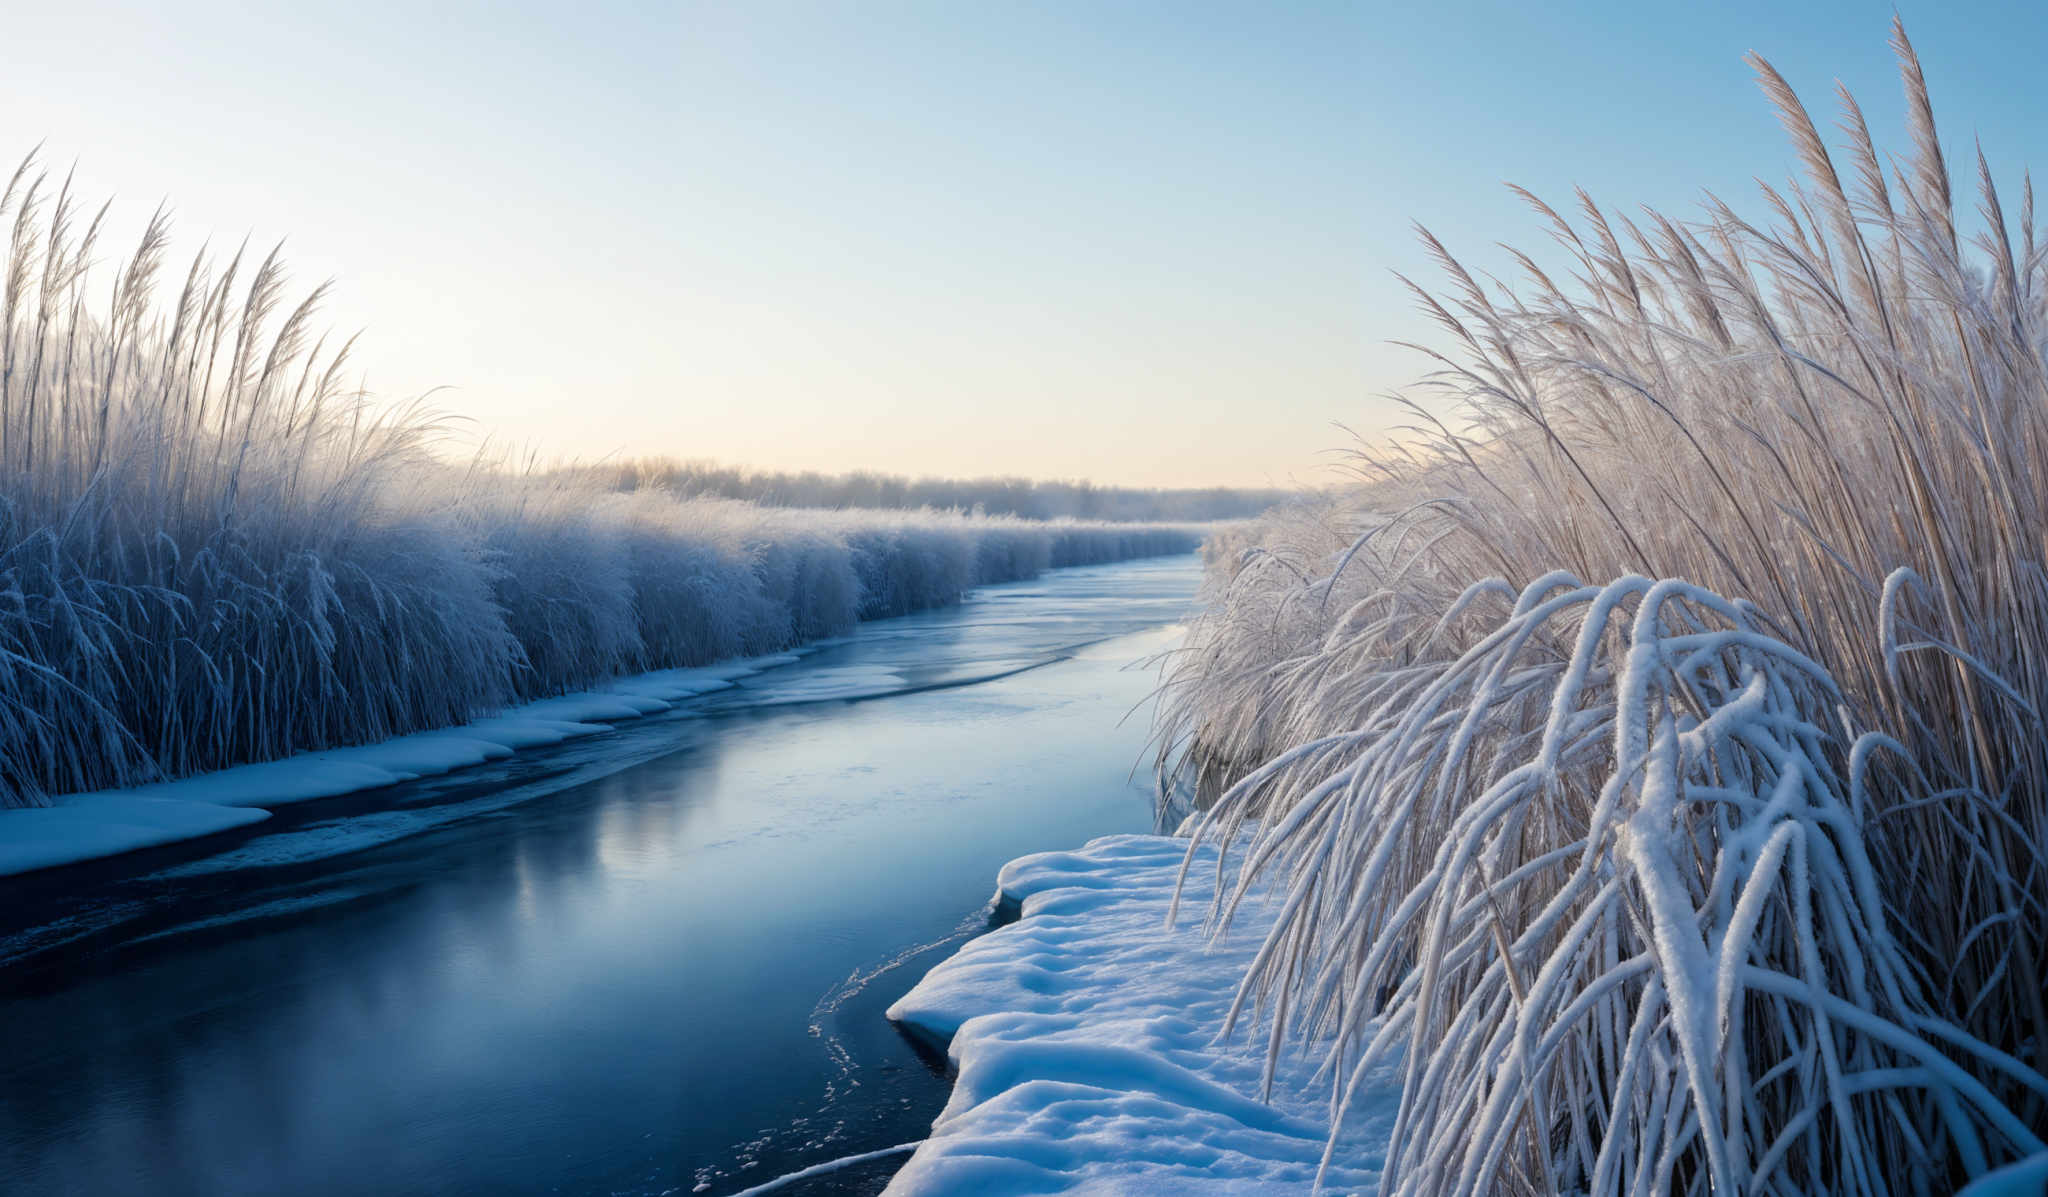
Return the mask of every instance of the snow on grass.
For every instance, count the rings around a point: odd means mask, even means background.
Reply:
[[[1442,332],[1414,437],[1354,461],[1361,483],[1212,543],[1207,607],[1175,661],[1163,729],[1164,768],[1200,805],[1236,785],[1301,905],[1250,990],[1278,1001],[1292,995],[1307,1022],[1405,1019],[1412,1067],[1389,1191],[1477,1193],[1612,1183],[1626,1191],[1942,1192],[2037,1148],[2048,1122],[2048,254],[2028,194],[2004,201],[1981,155],[1973,213],[1958,205],[1926,81],[1902,27],[1893,27],[1912,146],[1898,157],[1878,150],[1856,102],[1841,91],[1837,144],[1778,72],[1751,59],[1805,170],[1788,185],[1766,185],[1759,222],[1710,196],[1700,218],[1604,210],[1585,194],[1556,209],[1523,193],[1556,243],[1502,279],[1471,271],[1423,235],[1446,282],[1416,294]],[[1695,596],[1653,605],[1638,587],[1577,584],[1664,578],[1696,584]]]
[[[1819,665],[1757,625],[1754,609],[1681,582],[1628,578],[1592,587],[1558,571],[1511,595],[1482,582],[1462,605],[1472,621],[1451,638],[1425,623],[1398,659],[1364,679],[1333,674],[1321,694],[1354,710],[1355,727],[1282,754],[1229,789],[1195,828],[1196,841],[1246,842],[1245,862],[1213,909],[1223,921],[1271,887],[1287,896],[1236,991],[1245,1010],[1267,1001],[1281,1012],[1266,1032],[1274,1057],[1316,1039],[1345,1105],[1378,1094],[1382,1064],[1403,1055],[1400,1109],[1382,1191],[1417,1196],[1559,1186],[1567,1190],[1762,1193],[1932,1191],[1953,1167],[1968,1175],[2044,1145],[2025,1115],[2027,1097],[2048,1098],[2048,1080],[1941,1015],[1893,931],[1862,824],[1870,759],[1893,743],[1845,722],[1839,688]]]
[[[856,620],[954,603],[971,586],[1025,579],[1046,568],[1193,550],[1200,527],[984,518],[948,511],[798,512],[641,487],[627,494],[593,477],[517,469],[481,456],[467,467],[450,462],[441,419],[419,402],[387,405],[347,386],[349,345],[317,335],[321,287],[293,306],[279,256],[218,261],[201,252],[158,299],[170,228],[161,212],[125,262],[108,254],[80,196],[30,157],[0,187],[5,286],[0,286],[0,808],[42,806],[50,797],[172,779],[462,725],[508,704],[589,690],[617,677],[769,653],[849,631]],[[414,745],[417,763],[493,750],[446,737]],[[495,729],[513,738],[564,733],[564,728]],[[331,772],[314,789],[355,784]],[[636,699],[614,694],[611,713]]]
[[[1251,962],[1271,914],[1257,893],[1227,934],[1213,941],[1197,919],[1168,931],[1165,921],[1189,842],[1169,836],[1111,836],[1074,851],[1027,856],[1001,870],[998,903],[1019,912],[1019,920],[969,942],[891,1007],[887,1014],[914,1033],[945,1042],[959,1072],[953,1095],[925,1141],[891,1183],[889,1194],[1096,1192],[1256,1193],[1311,1184],[1329,1139],[1329,1085],[1316,1079],[1320,1051],[1289,1052],[1277,1064],[1269,1100],[1262,1100],[1263,1043],[1248,1033],[1219,1041],[1232,994]],[[1400,1084],[1392,1063],[1380,1072],[1379,1098],[1355,1104],[1326,1179],[1332,1191],[1356,1191],[1374,1183]],[[1206,902],[1217,874],[1216,849],[1197,847],[1184,899]]]

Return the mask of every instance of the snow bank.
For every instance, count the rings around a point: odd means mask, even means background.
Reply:
[[[58,805],[0,812],[0,876],[86,860],[212,834],[266,819],[271,812],[208,802],[107,792],[71,796]]]
[[[690,697],[732,687],[738,679],[801,659],[790,653],[693,668],[664,670],[620,679],[601,689],[536,701],[462,726],[404,736],[369,745],[307,753],[151,785],[61,796],[46,808],[0,809],[0,877],[216,834],[269,818],[271,807],[362,791],[453,771],[529,749],[605,731],[605,724],[668,710]]]
[[[954,1092],[928,1138],[892,1182],[889,1194],[1100,1192],[1256,1193],[1311,1185],[1328,1141],[1329,1085],[1312,1078],[1322,1050],[1290,1051],[1278,1061],[1270,1102],[1260,1100],[1263,1037],[1253,1025],[1217,1043],[1227,1006],[1271,920],[1262,902],[1249,903],[1224,939],[1211,943],[1197,915],[1168,930],[1165,918],[1188,841],[1165,836],[1114,836],[1095,840],[1079,851],[1040,854],[1013,861],[1000,874],[998,902],[1021,913],[1018,921],[968,943],[889,1009],[888,1016],[916,1033],[944,1041],[960,1071]],[[1350,1192],[1375,1183],[1400,1084],[1390,1067],[1381,1098],[1356,1104],[1335,1149],[1325,1191]],[[1212,897],[1217,861],[1214,847],[1203,847],[1189,875],[1182,911],[1205,911]]]

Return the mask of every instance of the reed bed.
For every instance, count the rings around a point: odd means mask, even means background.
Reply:
[[[617,490],[658,489],[682,495],[738,499],[774,507],[961,510],[1034,519],[1104,520],[1135,523],[1207,523],[1248,518],[1297,495],[1295,491],[1277,488],[1137,488],[1097,485],[1082,481],[1035,481],[1018,477],[915,478],[864,471],[835,474],[754,470],[707,461],[643,458],[574,468],[577,477]]]
[[[576,475],[449,462],[441,423],[421,404],[382,405],[347,384],[349,348],[318,333],[319,288],[294,297],[278,255],[213,260],[202,251],[164,286],[170,227],[161,212],[110,277],[95,277],[106,209],[88,210],[31,156],[0,189],[8,246],[0,292],[0,808],[455,724],[511,702],[592,686],[614,675],[771,651],[849,630],[856,620],[952,603],[973,585],[1026,578],[1049,566],[1193,550],[1200,528],[977,518],[954,512],[798,512],[643,488],[630,493]]]
[[[1387,1193],[1935,1193],[2042,1146],[2048,1119],[2048,727],[2048,324],[2030,186],[2008,207],[1979,155],[1974,214],[1960,213],[1921,69],[1902,26],[1894,26],[1912,146],[1900,160],[1880,155],[1855,100],[1838,88],[1837,146],[1767,61],[1751,62],[1803,162],[1804,179],[1762,190],[1761,223],[1710,197],[1701,220],[1610,213],[1581,193],[1571,214],[1524,193],[1568,267],[1520,253],[1513,285],[1476,275],[1425,231],[1446,285],[1416,294],[1444,332],[1405,443],[1359,456],[1356,487],[1279,511],[1212,552],[1208,607],[1169,677],[1162,765],[1208,798],[1196,835],[1251,839],[1247,866],[1209,915],[1221,929],[1253,876],[1276,873],[1287,905],[1238,995],[1243,1019],[1261,1018],[1270,1051],[1321,1050],[1340,1121],[1354,1078],[1388,1053],[1405,1052],[1402,1110],[1382,1184]]]

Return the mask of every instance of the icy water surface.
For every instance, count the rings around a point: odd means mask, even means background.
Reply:
[[[622,725],[610,734],[367,795],[283,809],[254,833],[0,882],[0,1194],[725,1194],[805,1165],[920,1137],[949,1092],[943,1059],[897,1033],[881,1011],[960,940],[982,928],[996,869],[1012,856],[1152,826],[1149,773],[1140,767],[1155,671],[1132,663],[1169,648],[1199,576],[1194,557],[1055,572],[1036,582],[984,589],[961,608],[882,622],[673,713]],[[877,1192],[896,1160],[785,1190],[797,1193]]]

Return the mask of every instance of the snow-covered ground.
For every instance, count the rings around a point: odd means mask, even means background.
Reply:
[[[1113,836],[1094,840],[1079,851],[1046,853],[1015,860],[999,876],[999,899],[1021,910],[1019,920],[966,944],[889,1009],[889,1017],[936,1040],[947,1041],[959,1075],[951,1101],[888,1190],[888,1194],[1159,1193],[1259,1193],[1310,1188],[1329,1137],[1329,1085],[1312,1079],[1320,1051],[1289,1051],[1279,1062],[1270,1102],[1259,1100],[1264,1028],[1241,1024],[1227,1042],[1217,1039],[1233,994],[1267,927],[1263,903],[1250,903],[1222,941],[1211,942],[1202,924],[1214,887],[1216,851],[1205,844],[1190,871],[1177,926],[1168,930],[1165,917],[1188,841],[1167,836]],[[1399,1092],[1398,1076],[1390,1073],[1380,1095],[1356,1105],[1339,1139],[1323,1191],[1348,1194],[1374,1185]]]
[[[798,659],[781,653],[697,668],[664,670],[621,678],[599,689],[531,702],[465,725],[404,736],[369,745],[307,753],[151,785],[61,796],[44,808],[0,810],[0,877],[214,834],[266,819],[271,807],[367,790],[449,772],[521,751],[603,731],[606,724],[667,710],[690,697],[732,687],[737,680]]]

